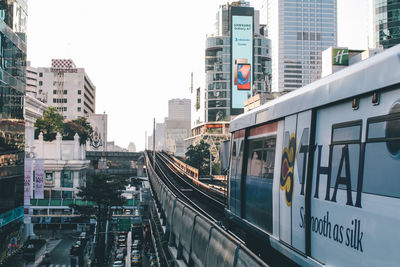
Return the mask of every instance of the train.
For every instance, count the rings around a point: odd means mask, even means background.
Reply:
[[[257,246],[271,247],[301,266],[399,266],[400,218],[400,44],[376,55],[264,104],[235,118],[230,125],[231,136],[226,217],[231,226],[244,229],[247,243],[257,242]]]

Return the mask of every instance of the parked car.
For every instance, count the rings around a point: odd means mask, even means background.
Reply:
[[[113,263],[113,267],[124,267],[125,265],[124,261],[122,261],[118,260],[120,261],[116,261]]]

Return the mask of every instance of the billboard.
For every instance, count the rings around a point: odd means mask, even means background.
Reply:
[[[244,109],[244,101],[250,96],[252,96],[253,72],[253,8],[241,7],[232,7],[231,12],[232,15],[231,20],[232,30],[231,28],[232,36],[232,48],[231,75],[232,79],[231,83],[232,93],[232,98],[231,105],[232,109]]]

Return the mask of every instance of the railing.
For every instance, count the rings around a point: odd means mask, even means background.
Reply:
[[[199,174],[199,173],[198,169],[191,166],[181,161],[175,157],[174,156],[170,156],[174,162],[184,173],[193,178],[197,180],[198,180]]]
[[[153,194],[161,211],[163,220],[166,225],[165,233],[169,238],[169,247],[173,254],[177,259],[182,261],[186,264],[192,266],[265,266],[267,265],[250,251],[239,241],[228,234],[221,228],[217,225],[198,213],[190,207],[186,205],[171,192],[161,180],[155,172],[146,153],[146,163]]]

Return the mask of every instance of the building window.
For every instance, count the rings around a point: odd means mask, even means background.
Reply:
[[[61,173],[61,187],[65,187],[72,188],[73,186],[73,171],[65,170],[64,169]]]
[[[56,103],[57,99],[53,98],[53,103]]]
[[[43,77],[43,73],[41,71],[39,74],[39,77]]]
[[[53,94],[57,94],[57,90],[53,90]]]
[[[53,185],[54,181],[54,172],[45,172],[45,185]]]
[[[81,95],[81,90],[78,90],[78,95]]]
[[[41,81],[39,81],[39,86],[42,86],[43,84],[43,82]]]
[[[81,107],[78,107],[77,110],[79,112],[81,112]]]
[[[81,103],[81,99],[79,97],[77,101],[79,103]]]

